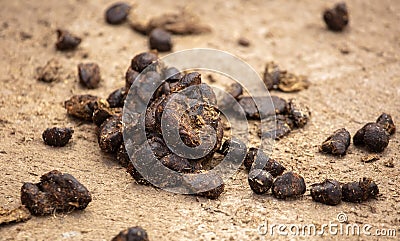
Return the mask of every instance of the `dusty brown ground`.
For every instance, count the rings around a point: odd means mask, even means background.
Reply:
[[[362,0],[348,1],[351,17],[350,28],[339,34],[327,31],[321,19],[321,11],[333,2],[311,0],[293,1],[201,1],[190,3],[183,1],[147,1],[138,3],[136,11],[142,16],[155,15],[186,6],[202,17],[204,22],[212,25],[212,33],[198,36],[174,37],[175,51],[196,47],[209,47],[228,51],[244,59],[261,74],[266,61],[273,60],[293,72],[308,75],[312,85],[309,89],[295,94],[278,94],[284,98],[295,97],[309,105],[312,110],[312,120],[304,129],[295,131],[288,137],[275,144],[273,155],[291,170],[302,173],[308,185],[330,177],[347,182],[365,176],[371,177],[378,183],[381,194],[377,199],[360,204],[345,203],[332,207],[313,202],[308,194],[296,201],[280,201],[269,195],[257,196],[249,189],[244,171],[239,172],[226,186],[226,192],[216,201],[173,194],[152,188],[134,184],[130,176],[107,155],[100,152],[95,136],[95,127],[66,117],[62,103],[73,94],[90,93],[106,97],[112,90],[123,86],[123,75],[133,55],[147,49],[147,39],[129,29],[127,25],[111,26],[104,24],[103,11],[112,1],[97,0],[35,1],[4,1],[0,10],[0,67],[1,88],[0,93],[0,206],[15,207],[20,203],[20,187],[24,181],[37,182],[42,174],[54,169],[72,174],[92,191],[93,200],[85,211],[44,217],[35,217],[25,223],[0,227],[0,240],[109,240],[121,230],[138,224],[147,230],[151,240],[259,240],[271,238],[258,235],[257,227],[265,222],[287,224],[314,224],[318,227],[336,220],[337,213],[344,212],[348,217],[349,223],[369,224],[376,228],[395,228],[399,237],[400,209],[399,135],[395,134],[380,160],[373,163],[363,164],[359,159],[367,153],[351,145],[347,156],[338,158],[320,154],[317,147],[335,129],[345,127],[353,134],[366,122],[373,121],[384,111],[392,114],[394,120],[400,123],[400,1],[386,1]],[[99,89],[89,91],[81,88],[76,81],[76,65],[82,61],[95,61],[100,65],[104,81]],[[44,145],[40,134],[49,126],[74,126],[75,133],[72,140],[65,148],[52,148]],[[60,82],[49,84],[38,82],[35,78],[35,69],[52,58],[57,58],[62,64],[66,77]],[[84,38],[78,50],[67,54],[54,51],[55,31],[59,27],[66,28]],[[252,44],[249,48],[239,47],[236,40],[240,35],[248,38]],[[376,237],[354,236],[345,238],[353,240],[379,239]],[[394,168],[385,167],[383,163],[389,160],[394,162]],[[326,239],[343,239],[343,237],[326,235]],[[316,237],[290,237],[294,239],[316,239]],[[348,50],[349,54],[340,53],[342,48]]]

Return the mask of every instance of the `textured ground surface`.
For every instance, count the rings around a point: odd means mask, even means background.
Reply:
[[[301,173],[309,185],[329,177],[348,182],[364,176],[373,178],[378,183],[381,194],[377,199],[361,204],[345,203],[332,207],[312,202],[310,195],[291,201],[279,201],[270,195],[256,196],[250,190],[243,170],[227,183],[225,193],[216,201],[174,194],[135,184],[125,170],[112,161],[112,157],[100,152],[95,136],[95,127],[66,117],[62,103],[73,94],[90,93],[105,97],[113,90],[123,86],[123,76],[131,58],[137,53],[147,49],[147,39],[131,30],[128,25],[110,26],[104,23],[103,11],[112,1],[81,0],[53,1],[4,1],[0,13],[0,84],[0,206],[14,207],[20,204],[20,187],[24,181],[37,182],[42,174],[54,169],[72,174],[92,192],[93,200],[85,211],[34,218],[25,223],[0,227],[0,240],[109,240],[121,230],[129,226],[140,225],[148,231],[151,240],[267,240],[271,237],[259,235],[257,228],[262,224],[314,224],[318,227],[333,221],[340,212],[347,214],[349,223],[370,224],[375,228],[395,228],[399,237],[400,215],[400,142],[399,133],[393,136],[389,146],[376,162],[364,164],[359,159],[368,153],[351,145],[348,154],[342,158],[336,158],[318,153],[318,145],[337,128],[345,127],[353,134],[366,122],[373,121],[384,111],[390,113],[400,126],[400,2],[387,0],[380,1],[364,0],[349,1],[351,27],[339,34],[327,31],[321,19],[321,11],[333,2],[308,0],[296,1],[203,1],[188,3],[181,1],[149,1],[137,3],[136,12],[142,16],[156,15],[185,7],[202,17],[203,22],[212,25],[212,33],[195,36],[174,36],[175,51],[196,47],[207,47],[221,49],[239,56],[261,74],[267,61],[273,60],[293,72],[307,75],[312,83],[310,89],[294,94],[277,94],[285,98],[295,97],[309,105],[312,110],[312,120],[304,129],[296,131],[275,145],[273,155],[289,169]],[[99,89],[88,91],[80,87],[77,81],[76,65],[82,61],[95,61],[100,65],[103,81]],[[64,148],[52,148],[44,145],[40,135],[44,128],[55,126],[74,126],[75,133],[71,142]],[[54,51],[55,31],[59,27],[66,28],[84,38],[78,50],[67,54]],[[52,58],[56,58],[63,66],[64,80],[51,84],[37,82],[34,70]],[[252,42],[249,48],[239,46],[236,41],[241,35]],[[377,239],[377,237],[351,236],[351,240]],[[342,240],[344,237],[326,235],[325,239]],[[394,169],[384,166],[385,161],[393,161]],[[317,239],[314,237],[290,237],[294,239]]]

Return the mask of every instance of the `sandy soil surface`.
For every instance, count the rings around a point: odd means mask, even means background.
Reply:
[[[381,193],[378,198],[361,204],[345,203],[332,207],[313,202],[309,193],[297,200],[280,201],[270,195],[255,196],[248,186],[246,172],[242,170],[226,184],[225,193],[216,201],[170,193],[153,188],[135,184],[127,173],[110,156],[100,152],[95,135],[95,126],[68,118],[62,103],[73,94],[89,93],[105,97],[112,91],[124,85],[124,73],[134,55],[148,49],[147,38],[131,30],[128,25],[110,26],[104,22],[104,10],[112,1],[99,0],[33,1],[2,1],[0,26],[0,84],[0,205],[11,208],[20,205],[20,189],[23,182],[38,182],[41,175],[55,169],[72,174],[92,192],[93,200],[85,211],[42,217],[34,217],[27,222],[0,227],[0,240],[109,240],[121,230],[138,224],[147,230],[152,240],[270,240],[270,236],[259,235],[258,227],[263,224],[313,224],[319,227],[332,221],[337,223],[337,215],[343,211],[351,224],[369,224],[375,229],[388,228],[397,229],[397,240],[400,233],[400,168],[399,156],[400,146],[399,133],[393,136],[388,147],[380,156],[380,160],[372,163],[362,163],[360,159],[369,152],[351,145],[347,156],[338,158],[318,153],[318,145],[337,128],[345,127],[353,134],[367,122],[373,121],[383,112],[390,113],[396,122],[400,123],[400,1],[386,1],[360,0],[348,1],[350,12],[350,27],[343,33],[327,32],[320,13],[334,2],[321,0],[281,1],[215,1],[207,0],[194,2],[157,0],[137,2],[135,10],[140,16],[153,16],[185,7],[202,17],[202,21],[212,26],[212,33],[193,36],[174,36],[174,51],[197,47],[217,48],[236,55],[247,62],[261,74],[267,61],[273,60],[292,72],[307,75],[312,84],[309,89],[293,94],[273,93],[285,98],[294,97],[309,105],[312,111],[312,119],[305,128],[294,132],[274,145],[273,156],[288,168],[303,175],[308,185],[329,178],[345,181],[357,180],[364,176],[373,178],[377,183]],[[94,61],[100,65],[103,81],[100,88],[93,90],[82,89],[77,82],[77,64],[83,61]],[[41,136],[44,129],[53,126],[72,126],[76,130],[72,140],[65,148],[54,148],[44,145]],[[44,65],[50,58],[55,58],[62,64],[64,77],[61,81],[50,84],[39,82],[35,79],[35,68]],[[55,31],[59,26],[83,37],[83,42],[76,51],[69,53],[57,52],[54,47],[56,36]],[[247,48],[237,45],[237,39],[242,36],[250,40],[251,45]],[[379,237],[349,236],[349,240],[377,240]],[[343,240],[343,236],[324,235],[327,240]],[[312,236],[301,237],[288,236],[293,239],[318,239]],[[385,167],[384,162],[392,160],[395,168]],[[274,239],[289,239],[275,234]]]

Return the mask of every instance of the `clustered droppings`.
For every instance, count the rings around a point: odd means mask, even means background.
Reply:
[[[364,177],[357,182],[339,183],[338,181],[331,179],[327,179],[321,183],[312,184],[311,187],[310,192],[313,200],[321,203],[334,206],[339,204],[342,200],[348,202],[352,202],[359,203],[367,200],[371,198],[375,198],[379,193],[379,189],[376,183],[372,179]]]

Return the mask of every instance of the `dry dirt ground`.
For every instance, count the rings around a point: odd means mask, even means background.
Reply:
[[[216,201],[170,193],[153,188],[135,184],[127,173],[109,156],[100,152],[95,135],[95,126],[68,118],[62,102],[74,94],[89,93],[105,97],[113,90],[123,86],[123,77],[131,59],[135,54],[148,49],[146,37],[132,31],[128,25],[111,26],[104,23],[103,10],[113,1],[97,0],[36,1],[21,0],[17,1],[2,1],[0,27],[0,84],[0,206],[13,208],[20,203],[20,188],[23,182],[37,182],[42,174],[54,169],[72,174],[92,192],[93,200],[85,211],[42,217],[34,217],[27,222],[0,227],[0,240],[109,240],[121,230],[138,224],[147,230],[151,240],[223,240],[318,239],[313,236],[261,236],[257,230],[261,224],[314,224],[319,227],[332,221],[338,223],[336,217],[341,212],[346,214],[350,224],[370,224],[374,229],[385,228],[396,229],[398,240],[400,221],[400,142],[399,133],[393,136],[388,147],[376,162],[363,164],[360,160],[367,152],[351,145],[346,156],[338,158],[318,153],[318,145],[337,128],[346,127],[353,135],[365,122],[373,121],[384,111],[391,114],[396,122],[400,124],[400,1],[349,0],[350,26],[344,33],[327,32],[320,13],[334,2],[318,0],[284,1],[277,0],[259,1],[216,1],[206,0],[194,2],[158,0],[136,2],[135,12],[143,16],[151,16],[185,7],[202,17],[202,21],[212,26],[212,33],[194,36],[174,36],[174,51],[197,47],[217,48],[236,55],[247,62],[261,74],[267,61],[273,60],[292,72],[307,75],[312,84],[309,89],[293,94],[273,93],[285,98],[294,97],[309,105],[312,111],[312,119],[305,128],[294,132],[274,145],[273,155],[288,168],[303,175],[308,185],[330,177],[347,182],[365,176],[373,178],[380,188],[379,198],[361,204],[345,203],[332,207],[313,202],[308,192],[298,200],[279,201],[270,195],[255,196],[248,186],[245,170],[241,171],[227,183],[225,193]],[[77,82],[77,63],[93,60],[100,65],[103,81],[99,90],[84,90]],[[41,136],[42,130],[52,126],[72,126],[76,130],[72,140],[65,148],[54,148],[44,145]],[[35,69],[52,58],[56,58],[62,63],[65,76],[61,81],[49,85],[35,80]],[[55,30],[60,26],[84,38],[77,51],[70,53],[57,52],[54,47],[56,37]],[[324,238],[328,240],[377,240],[378,237],[356,236],[345,237],[326,234]],[[237,40],[241,35],[252,42],[249,48],[238,46]],[[385,167],[385,161],[393,161],[394,168]]]

